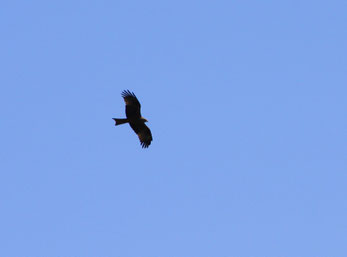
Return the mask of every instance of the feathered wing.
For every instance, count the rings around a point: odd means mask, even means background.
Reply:
[[[141,107],[140,103],[134,93],[129,91],[130,90],[124,90],[121,95],[124,99],[126,106],[126,115],[128,119],[136,119],[141,117],[141,113],[140,111]]]
[[[138,136],[142,147],[144,148],[148,148],[148,147],[151,143],[152,139],[153,141],[152,135],[150,130],[144,123],[140,122],[141,123],[130,123],[131,128],[133,129]]]

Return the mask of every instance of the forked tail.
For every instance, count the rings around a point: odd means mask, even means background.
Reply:
[[[128,122],[128,119],[121,119],[113,118],[113,119],[115,122],[116,127],[118,125],[120,125]]]

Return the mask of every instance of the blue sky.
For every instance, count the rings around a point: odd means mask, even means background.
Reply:
[[[113,256],[126,257],[210,257],[347,256],[347,120],[347,36],[346,1],[65,1],[15,1],[2,1],[0,11],[1,126],[0,219],[0,256],[27,257]],[[124,103],[120,94],[125,88],[133,91],[142,103],[142,115],[148,119],[155,140],[148,149],[142,149],[136,136],[128,125],[115,127],[111,117],[124,117]]]

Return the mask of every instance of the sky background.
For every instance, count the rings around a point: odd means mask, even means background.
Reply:
[[[73,0],[43,1],[5,0],[0,3],[0,93],[1,138],[0,159],[0,257],[276,257],[347,257],[347,32],[347,1],[189,1],[106,1],[79,1]],[[128,125],[114,127],[113,117],[124,117],[124,103],[120,94],[125,88],[134,91],[142,105],[142,115],[149,120],[154,139],[149,149],[142,149],[137,137]]]

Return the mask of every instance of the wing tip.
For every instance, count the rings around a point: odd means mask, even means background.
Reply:
[[[121,95],[123,98],[128,97],[135,97],[136,99],[136,95],[134,93],[127,89],[128,90],[123,90],[121,94]]]
[[[149,142],[141,142],[142,149],[143,148],[148,148],[151,143],[152,142],[147,143]]]

